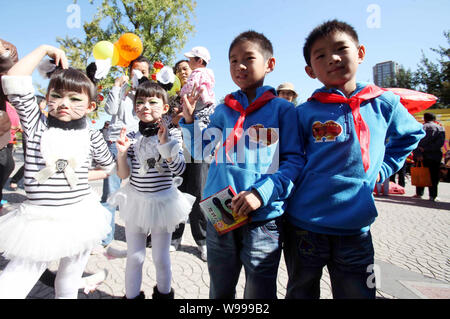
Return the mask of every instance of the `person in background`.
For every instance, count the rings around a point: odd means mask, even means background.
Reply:
[[[18,62],[18,55],[16,47],[12,44],[0,38],[0,184],[0,209],[2,209],[3,205],[6,201],[3,200],[3,188],[9,176],[14,169],[14,159],[12,154],[13,148],[13,143],[16,130],[20,127],[19,120],[15,109],[10,106],[7,98],[3,91],[3,88],[1,83],[1,79],[10,69],[14,64]]]
[[[438,191],[438,185],[440,177],[440,166],[442,159],[442,148],[445,142],[445,130],[443,126],[436,121],[436,116],[432,113],[428,113],[424,113],[424,121],[423,128],[426,134],[424,138],[420,141],[416,150],[414,150],[414,156],[415,162],[422,161],[424,167],[428,167],[430,171],[432,186],[428,188],[429,192],[429,201],[437,201]],[[416,187],[416,194],[412,197],[421,198],[424,194],[424,187]]]
[[[205,185],[209,168],[209,164],[205,163],[199,163],[194,161],[189,152],[185,151],[186,164],[186,168],[182,176],[183,182],[179,189],[196,197],[196,200],[189,215],[189,221],[192,235],[197,245],[202,260],[206,261],[207,256],[206,245],[206,218],[199,205],[201,198],[202,191]],[[187,60],[181,60],[176,63],[174,72],[180,79],[183,88],[192,71]],[[185,227],[185,223],[181,223],[172,235],[171,251],[176,251],[180,246]],[[177,125],[182,115],[182,110],[180,106],[175,112],[179,111],[176,120]],[[208,122],[209,118],[204,120]]]
[[[298,95],[293,84],[288,82],[287,82],[280,84],[277,89],[277,93],[279,97],[283,98],[290,102],[294,103],[294,102]]]

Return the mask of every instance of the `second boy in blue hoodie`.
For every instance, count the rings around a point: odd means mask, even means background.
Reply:
[[[302,173],[286,210],[288,222],[286,229],[285,255],[289,278],[286,298],[320,298],[320,280],[324,265],[328,267],[334,298],[375,298],[375,286],[373,273],[374,253],[369,227],[374,222],[377,212],[372,193],[377,180],[383,181],[402,167],[407,156],[415,148],[424,134],[421,126],[400,102],[400,98],[392,93],[383,91],[378,87],[356,82],[356,72],[365,55],[365,47],[359,44],[355,30],[348,24],[334,20],[324,23],[312,31],[306,41],[304,48],[307,75],[321,81],[325,86],[314,93],[311,99],[298,108],[299,134],[304,153]]]
[[[185,105],[183,111],[184,118],[180,122],[185,143],[195,158],[205,158],[208,154],[215,153],[215,159],[211,164],[203,195],[204,199],[229,186],[237,192],[232,202],[232,210],[239,215],[250,215],[252,219],[250,223],[220,236],[209,221],[207,228],[207,259],[210,278],[210,298],[234,298],[236,285],[243,264],[245,269],[246,279],[244,298],[257,298],[272,299],[276,298],[276,280],[281,252],[281,241],[282,229],[281,218],[286,200],[300,171],[301,159],[298,141],[296,113],[293,105],[285,100],[277,97],[274,88],[263,86],[265,75],[273,70],[275,62],[271,43],[264,35],[251,31],[240,34],[232,43],[229,51],[230,71],[233,81],[242,89],[225,97],[225,103],[217,106],[207,129],[202,132],[198,124],[192,117],[193,109],[192,104],[200,95],[194,90],[190,96],[184,98]]]

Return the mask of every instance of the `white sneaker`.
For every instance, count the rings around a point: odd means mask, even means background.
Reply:
[[[202,260],[206,262],[207,260],[207,250],[206,245],[198,245],[197,249],[200,251],[200,257]]]
[[[96,290],[96,289],[106,278],[108,274],[107,268],[102,270],[92,275],[85,277],[81,278],[80,289],[84,289],[84,293],[87,294]]]
[[[170,247],[170,252],[172,252],[177,251],[179,247],[181,242],[181,238],[177,239],[172,240]]]

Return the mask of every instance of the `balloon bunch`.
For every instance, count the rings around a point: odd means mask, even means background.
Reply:
[[[112,66],[128,67],[131,61],[135,59],[141,55],[143,51],[143,46],[142,42],[138,36],[132,33],[124,33],[115,44],[108,41],[101,41],[96,44],[93,49],[93,55],[96,60],[105,60],[110,59]]]
[[[112,66],[119,66],[125,68],[129,66],[130,62],[139,57],[143,51],[143,46],[142,42],[138,36],[132,33],[124,33],[114,44],[111,42],[103,40],[96,43],[93,49],[93,54],[95,62],[90,65],[92,76],[96,81],[106,77]],[[98,85],[98,95],[97,99],[100,103],[104,98],[101,93],[103,88]]]

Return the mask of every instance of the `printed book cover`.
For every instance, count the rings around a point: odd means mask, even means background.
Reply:
[[[212,223],[217,231],[220,235],[224,234],[245,224],[249,222],[249,216],[241,216],[237,217],[231,210],[231,203],[232,199],[236,194],[234,190],[229,186],[228,187],[205,199],[200,202],[200,206],[208,218]]]

